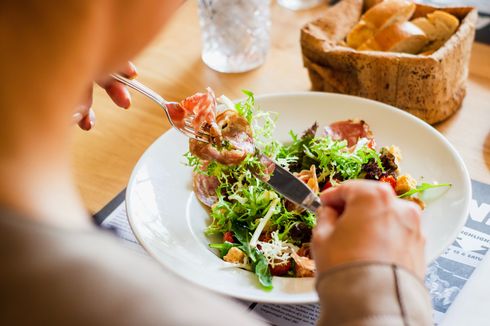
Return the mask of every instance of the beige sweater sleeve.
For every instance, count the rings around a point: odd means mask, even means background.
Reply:
[[[317,289],[320,299],[321,313],[318,325],[366,326],[383,325],[403,326],[410,325],[432,325],[431,314],[431,306],[428,294],[422,282],[415,276],[404,269],[394,265],[371,263],[359,263],[345,265],[319,275],[317,279]]]

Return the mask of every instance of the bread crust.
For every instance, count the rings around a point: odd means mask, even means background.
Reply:
[[[415,9],[415,4],[410,0],[386,0],[379,3],[366,11],[361,17],[359,22],[351,29],[346,38],[347,44],[353,48],[357,48],[374,36],[379,31],[395,23],[406,21],[411,17]],[[366,2],[363,6],[366,7]]]
[[[416,6],[411,0],[388,0],[380,3],[369,10],[362,16],[362,20],[368,24],[373,26],[378,29],[382,28],[395,23],[408,20],[412,16]]]
[[[342,0],[332,7],[324,17],[307,24],[301,29],[301,43],[304,65],[308,71],[313,90],[342,93],[374,99],[394,106],[411,113],[432,124],[442,121],[459,109],[466,92],[466,83],[471,49],[474,38],[477,13],[474,7],[440,8],[417,4],[413,18],[425,16],[436,10],[442,10],[456,16],[460,22],[460,26],[444,45],[429,55],[417,55],[389,52],[358,51],[343,45],[343,39],[360,18],[363,2],[358,0]],[[332,29],[328,27],[336,24],[343,25]],[[329,12],[336,13],[334,18]],[[344,9],[351,8],[350,12]]]
[[[428,39],[425,33],[413,23],[406,21],[407,22],[396,23],[388,26],[382,29],[372,38],[367,41],[357,49],[363,51],[368,50],[412,53],[414,54],[420,52],[427,43]]]

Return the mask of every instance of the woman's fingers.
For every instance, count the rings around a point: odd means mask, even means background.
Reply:
[[[94,127],[96,119],[95,116],[95,112],[90,108],[86,115],[81,118],[78,122],[79,127],[84,130],[87,131],[91,130]]]
[[[133,79],[138,76],[137,75],[137,70],[134,64],[128,61],[125,65],[118,70],[118,73],[129,79]],[[98,84],[102,87],[105,88],[109,83],[115,81],[109,76],[103,76],[103,78],[96,80],[97,84]]]
[[[317,268],[322,269],[322,265],[325,263],[325,259],[321,258],[324,251],[323,249],[327,244],[328,240],[335,230],[335,226],[338,219],[339,215],[336,210],[330,207],[326,206],[321,206],[317,212],[317,224],[313,230],[312,239],[312,253],[315,260],[316,260]]]
[[[122,108],[127,109],[131,106],[131,97],[129,92],[127,88],[122,84],[114,80],[108,82],[104,88],[109,96],[116,105]]]
[[[331,188],[323,192],[320,196],[323,205],[331,207],[335,209],[340,215],[344,210],[344,208],[354,203],[359,204],[363,203],[367,204],[371,204],[374,202],[385,202],[395,197],[392,188],[387,184],[382,182],[367,180],[348,180],[340,186]]]
[[[120,70],[120,73],[126,77],[132,79],[136,77],[137,75],[137,70],[134,64],[133,63],[128,61]]]
[[[84,117],[85,116],[81,114],[83,113],[77,112],[73,115],[73,118],[72,116],[73,122],[74,124],[78,124]]]
[[[86,130],[90,130],[95,124],[95,114],[91,108],[93,102],[92,91],[92,86],[88,87],[88,88],[84,98],[80,105],[77,107],[73,116],[73,122],[79,125],[81,129]]]
[[[325,239],[329,236],[334,229],[336,221],[338,220],[339,216],[338,212],[333,208],[326,206],[324,206],[319,208],[317,212],[317,224],[313,232],[313,238]]]
[[[109,77],[103,79],[96,82],[105,89],[107,93],[115,104],[120,107],[126,109],[130,108],[131,102],[131,97],[129,92],[127,88],[122,84]],[[127,78],[134,79],[137,75],[137,71],[135,66],[131,62],[127,62],[118,72]]]
[[[421,233],[421,220],[422,210],[416,203],[405,200],[400,199],[395,202],[396,208],[397,206],[397,211],[403,213],[397,215],[400,224],[404,226],[409,230],[416,233]]]
[[[314,230],[312,240],[313,256],[316,262],[318,271],[322,272],[343,264],[355,262],[371,262],[375,261],[395,264],[402,266],[415,273],[422,278],[425,269],[424,258],[424,238],[421,232],[420,221],[421,210],[416,205],[396,197],[391,187],[387,184],[375,181],[360,180],[356,181],[347,181],[338,187],[321,193],[322,206],[317,215],[317,226]]]
[[[115,104],[120,107],[127,109],[131,104],[131,99],[130,94],[126,87],[109,77],[102,79],[96,82],[105,90]],[[92,87],[89,87],[85,98],[76,110],[73,116],[73,121],[79,125],[81,129],[88,131],[94,127],[96,119],[95,118],[95,113],[92,109]],[[133,78],[137,76],[137,72],[135,67],[130,61],[120,69],[119,73],[128,78]]]
[[[320,194],[320,198],[323,206],[329,207],[333,209],[340,215],[343,211],[346,203],[345,202],[344,194],[342,190],[343,185],[339,187],[333,187],[328,189],[324,191]]]

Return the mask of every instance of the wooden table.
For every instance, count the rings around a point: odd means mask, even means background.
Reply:
[[[222,74],[215,72],[204,65],[200,58],[201,47],[196,2],[188,1],[156,39],[135,61],[139,70],[140,80],[160,93],[170,100],[179,100],[210,85],[218,94],[225,94],[231,98],[241,97],[241,89],[250,89],[257,93],[303,91],[310,89],[310,83],[302,63],[299,42],[299,30],[303,24],[322,14],[326,8],[297,12],[288,11],[274,4],[272,10],[272,35],[271,48],[266,63],[257,70],[241,74]],[[101,208],[126,186],[132,169],[143,152],[151,143],[170,127],[160,109],[150,101],[138,95],[133,96],[133,107],[127,112],[116,108],[101,90],[97,89],[94,95],[94,105],[97,115],[97,126],[89,133],[74,129],[73,165],[76,181],[84,201],[90,212],[94,213]],[[467,95],[461,110],[450,119],[436,126],[452,143],[461,154],[468,167],[472,178],[490,184],[490,46],[475,44],[473,49]]]

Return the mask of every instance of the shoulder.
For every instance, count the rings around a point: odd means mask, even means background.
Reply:
[[[246,316],[244,310],[213,294],[191,286],[182,280],[172,275],[148,258],[126,248],[116,238],[98,232],[55,234],[30,240],[22,245],[22,250],[18,255],[10,254],[8,258],[8,265],[0,270],[0,301],[9,303],[0,307],[0,325],[14,320],[17,324],[36,324],[48,320],[50,325],[60,325],[68,323],[78,325],[118,324],[116,325],[208,324],[219,325],[225,322],[216,320],[214,311],[228,308],[229,313],[244,321],[243,325],[252,324],[250,317]],[[185,314],[191,308],[193,314]]]

